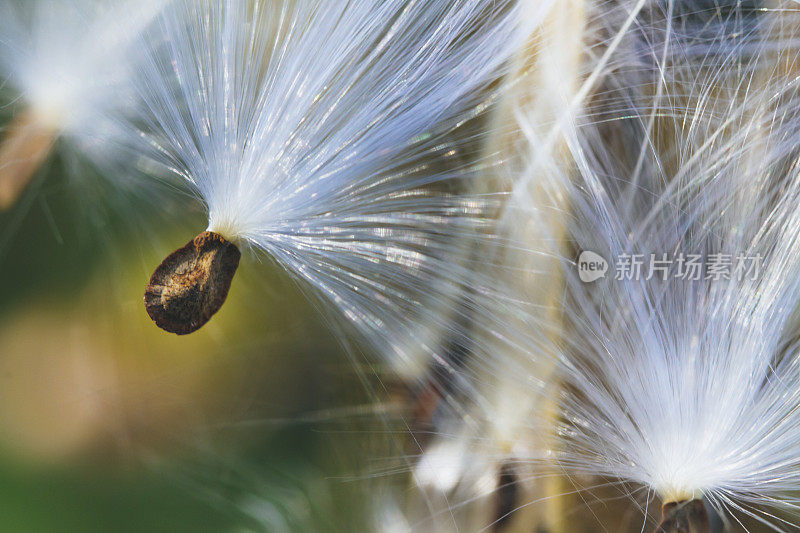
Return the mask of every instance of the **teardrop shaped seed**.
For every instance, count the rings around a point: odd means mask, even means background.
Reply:
[[[181,335],[192,333],[204,325],[221,307],[225,301],[233,278],[238,266],[241,254],[236,246],[217,233],[205,231],[184,246],[169,255],[155,270],[145,291],[144,298],[146,309],[152,320],[161,328],[169,332]]]

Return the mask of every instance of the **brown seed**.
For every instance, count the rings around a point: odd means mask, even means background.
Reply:
[[[241,254],[236,246],[217,233],[205,231],[181,248],[169,255],[155,270],[145,291],[144,298],[146,309],[152,320],[161,328],[169,332],[181,335],[191,333],[203,326],[222,306],[227,296],[234,275],[238,266]]]
[[[665,503],[662,507],[662,521],[657,528],[655,533],[711,533],[710,521],[704,505],[701,500],[696,499],[689,501]]]

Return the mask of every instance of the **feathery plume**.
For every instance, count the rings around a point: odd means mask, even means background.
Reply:
[[[561,464],[586,472],[637,484],[656,494],[664,505],[659,532],[710,531],[709,516],[700,499],[717,511],[737,511],[757,518],[779,530],[784,520],[767,509],[796,509],[800,436],[800,378],[795,314],[800,288],[800,219],[796,145],[799,113],[796,76],[791,74],[795,40],[788,36],[797,23],[791,10],[749,10],[744,3],[733,3],[726,9],[702,10],[693,2],[648,3],[618,41],[619,48],[603,66],[606,76],[584,105],[586,119],[572,133],[571,151],[578,172],[572,198],[575,221],[570,227],[577,254],[594,254],[572,265],[568,277],[564,418]],[[587,279],[589,262],[604,263],[608,276]]]
[[[122,122],[135,119],[136,100],[130,79],[136,70],[137,49],[131,45],[140,33],[160,10],[167,0],[131,1],[127,0],[62,2],[42,0],[19,2],[10,0],[0,5],[0,71],[8,84],[17,94],[24,109],[16,113],[0,144],[0,211],[11,206],[52,149],[57,139],[63,140],[69,149],[81,154],[97,165],[109,167],[120,153],[126,130]]]
[[[154,160],[186,180],[209,211],[208,231],[220,236],[217,241],[264,252],[332,305],[405,374],[416,374],[427,365],[408,354],[407,345],[427,346],[424,329],[446,328],[446,312],[465,275],[463,261],[470,250],[462,237],[484,226],[485,201],[457,194],[478,166],[460,159],[469,142],[459,138],[460,127],[485,109],[488,90],[520,37],[516,1],[469,0],[465,2],[402,0],[354,0],[346,2],[224,2],[174,1],[160,20],[160,35],[146,37],[162,46],[151,46],[139,91],[151,110],[147,119]],[[200,265],[215,265],[217,248],[204,251],[194,244],[186,261],[175,261],[171,275],[151,283],[146,296],[148,310],[162,328],[183,333],[197,329],[217,310],[214,285]],[[180,287],[187,274],[192,282]]]

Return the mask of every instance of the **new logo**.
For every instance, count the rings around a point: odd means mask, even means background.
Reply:
[[[604,277],[608,269],[608,263],[603,257],[596,253],[591,251],[582,251],[578,259],[578,268],[579,278],[586,283],[593,282]]]

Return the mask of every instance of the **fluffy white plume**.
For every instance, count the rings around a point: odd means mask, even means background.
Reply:
[[[595,100],[582,102],[588,118],[569,135],[577,176],[572,198],[575,221],[571,228],[577,254],[584,249],[598,253],[610,264],[606,277],[587,284],[579,278],[579,265],[569,264],[565,374],[566,386],[563,463],[579,470],[644,485],[666,502],[704,498],[714,506],[757,515],[770,505],[794,507],[800,479],[800,359],[794,313],[800,294],[800,188],[796,143],[800,114],[793,63],[795,40],[786,35],[798,22],[781,11],[747,10],[740,5],[705,12],[690,1],[647,4],[624,34],[604,33],[620,46],[602,62]],[[694,280],[693,261],[702,267]],[[778,528],[781,519],[765,517]]]
[[[406,348],[409,343],[424,351],[427,342],[419,323],[434,329],[446,327],[450,299],[465,278],[463,263],[469,251],[461,237],[482,226],[485,202],[451,194],[474,174],[475,164],[465,165],[461,154],[464,144],[454,131],[486,106],[486,91],[520,38],[517,1],[372,0],[247,2],[236,0],[215,2],[175,1],[160,20],[160,34],[149,34],[146,41],[162,43],[152,48],[139,91],[149,106],[155,160],[186,180],[209,209],[209,229],[264,252],[335,306],[404,373],[417,373],[428,363],[416,361]],[[429,309],[421,316],[422,301]]]

